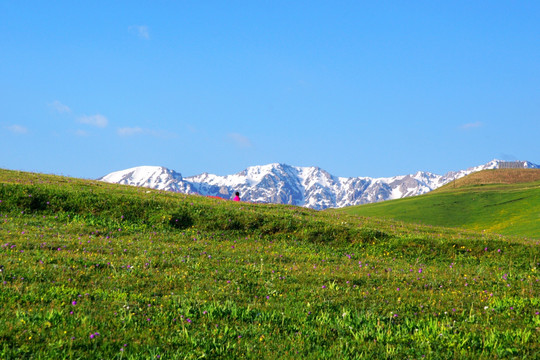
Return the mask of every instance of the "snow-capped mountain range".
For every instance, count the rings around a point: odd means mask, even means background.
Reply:
[[[142,166],[114,172],[97,179],[106,182],[131,185],[190,194],[197,194],[232,199],[236,191],[240,192],[243,201],[259,203],[276,203],[303,206],[315,209],[336,208],[395,199],[424,194],[457,179],[477,171],[500,168],[502,160],[494,160],[486,164],[442,175],[419,171],[414,174],[383,178],[357,177],[347,178],[334,176],[317,167],[298,167],[276,163],[260,166],[252,166],[239,173],[233,175],[221,176],[205,173],[195,176],[185,178],[178,172],[159,166]],[[540,168],[540,166],[523,160],[520,164],[525,168]]]

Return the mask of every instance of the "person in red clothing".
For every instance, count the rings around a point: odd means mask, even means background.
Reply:
[[[240,201],[239,192],[237,192],[236,191],[235,196],[233,200],[236,201]]]

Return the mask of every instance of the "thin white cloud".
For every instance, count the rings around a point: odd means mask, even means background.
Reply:
[[[71,113],[71,109],[66,105],[57,100],[56,100],[51,103],[48,104],[48,106],[56,112],[62,114],[64,114]]]
[[[116,129],[119,136],[126,137],[140,135],[156,137],[161,138],[174,138],[178,136],[175,133],[164,131],[159,130],[147,129],[139,127],[125,127]]]
[[[467,130],[482,127],[483,125],[483,123],[481,122],[475,122],[473,123],[468,123],[461,126],[461,129]]]
[[[97,115],[86,116],[88,115],[81,116],[78,118],[78,122],[84,124],[86,124],[102,128],[106,127],[108,124],[108,119],[104,116],[100,114],[95,114]]]
[[[245,136],[238,133],[229,133],[228,135],[227,133],[227,138],[234,143],[237,147],[242,148],[250,148],[253,146],[252,143],[249,138],[245,137]]]
[[[25,127],[20,125],[14,124],[15,125],[6,126],[6,129],[16,134],[24,134],[28,133],[28,129]]]
[[[81,137],[85,137],[89,135],[89,133],[88,132],[84,130],[79,129],[75,131],[75,135]]]
[[[148,26],[144,25],[136,25],[132,26],[129,26],[128,31],[129,29],[129,32],[136,35],[140,38],[142,39],[149,40],[150,38]]]
[[[145,132],[146,131],[139,127],[126,127],[122,128],[118,128],[117,133],[121,136],[131,136],[140,134],[144,134]]]

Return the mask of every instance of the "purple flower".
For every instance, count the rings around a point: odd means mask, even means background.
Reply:
[[[72,305],[76,306],[75,305],[78,303],[76,301],[72,301]]]

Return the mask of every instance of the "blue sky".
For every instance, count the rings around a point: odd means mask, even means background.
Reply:
[[[424,170],[440,174],[486,163],[493,159],[540,161],[540,1],[87,1],[50,1],[0,1],[0,168],[96,178],[113,171],[141,165],[162,165],[188,176],[206,172],[222,175],[239,172],[249,166],[279,162],[297,166],[318,166],[337,176],[392,176]]]

